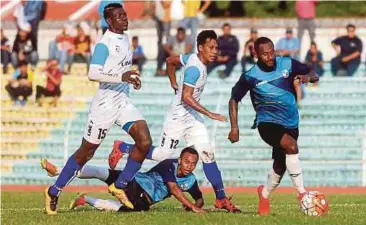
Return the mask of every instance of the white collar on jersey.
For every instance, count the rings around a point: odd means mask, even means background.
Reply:
[[[121,34],[115,33],[111,31],[108,29],[105,33],[105,35],[112,37],[116,37],[119,38],[117,37],[121,38],[125,36],[125,34]]]

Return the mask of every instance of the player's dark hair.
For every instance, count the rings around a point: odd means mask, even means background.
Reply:
[[[346,27],[347,30],[350,28],[356,29],[355,25],[353,24],[348,24]]]
[[[185,33],[186,31],[184,27],[178,27],[177,30],[177,32],[181,32]]]
[[[311,46],[315,45],[313,46],[317,47],[317,45],[315,41],[311,41]]]
[[[106,21],[108,17],[109,18],[111,15],[112,10],[118,8],[123,8],[123,6],[121,4],[117,3],[110,3],[112,4],[107,4],[109,5],[105,6],[103,12],[104,18]]]
[[[200,32],[197,37],[197,50],[199,45],[203,45],[206,41],[207,39],[211,40],[209,39],[215,39],[215,40],[217,39],[217,35],[214,30],[204,30]]]
[[[198,158],[199,156],[198,152],[193,148],[191,147],[187,147],[185,148],[181,151],[180,158],[186,153],[197,155]]]
[[[134,36],[133,35],[132,40],[134,40],[138,41],[138,36]]]
[[[272,43],[273,46],[273,43],[269,38],[265,37],[261,37],[257,39],[254,44],[254,48],[257,53],[259,52],[259,49],[260,45],[270,43]]]

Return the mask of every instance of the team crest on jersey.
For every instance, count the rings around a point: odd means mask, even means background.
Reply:
[[[185,183],[181,183],[183,184],[179,184],[180,188],[183,190],[187,190],[188,189],[188,185]]]
[[[289,76],[289,71],[286,69],[282,71],[282,75],[284,78],[288,78]]]
[[[118,52],[119,53],[121,49],[120,46],[116,46],[116,52]]]

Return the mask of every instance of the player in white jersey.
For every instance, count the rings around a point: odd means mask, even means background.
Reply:
[[[128,27],[128,21],[126,13],[121,4],[112,3],[106,6],[104,10],[104,14],[109,27],[95,48],[90,65],[88,76],[90,80],[100,82],[99,89],[92,102],[89,112],[87,125],[85,129],[84,136],[80,147],[68,160],[58,178],[55,184],[45,190],[45,205],[46,213],[54,216],[57,212],[57,205],[58,197],[64,187],[68,185],[87,161],[89,161],[113,124],[118,125],[130,135],[135,141],[134,151],[130,154],[123,172],[119,176],[116,182],[109,186],[109,191],[118,198],[121,203],[127,207],[133,208],[132,202],[131,204],[123,190],[141,167],[142,162],[143,162],[152,142],[147,124],[138,109],[135,108],[129,100],[129,87],[131,83],[135,89],[141,88],[141,84],[137,71],[131,71],[132,57],[132,51],[128,36],[124,32]]]
[[[214,151],[211,146],[207,129],[202,114],[212,119],[220,121],[227,121],[225,116],[209,111],[199,103],[203,91],[207,80],[207,75],[206,66],[215,60],[218,54],[217,34],[211,30],[205,30],[200,33],[197,38],[198,54],[192,54],[169,57],[167,60],[167,70],[171,85],[176,93],[168,111],[165,121],[160,142],[158,146],[150,148],[146,158],[160,161],[172,157],[174,150],[178,144],[181,137],[184,137],[186,145],[194,147],[200,154],[203,164],[203,168],[206,176],[212,185],[216,195],[216,200],[215,207],[228,210],[230,212],[241,212],[226,196],[223,183],[220,172],[215,161]],[[115,168],[118,162],[124,153],[129,153],[134,145],[119,141],[116,141],[112,152],[109,158],[109,162],[111,169]],[[177,83],[175,73],[178,65],[183,65],[183,70],[184,76],[179,86]]]

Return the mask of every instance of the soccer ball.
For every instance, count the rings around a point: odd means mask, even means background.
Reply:
[[[310,191],[305,194],[301,200],[300,205],[301,209],[306,215],[311,216],[321,216],[327,213],[328,209],[328,201],[324,194],[321,193],[317,191]]]

